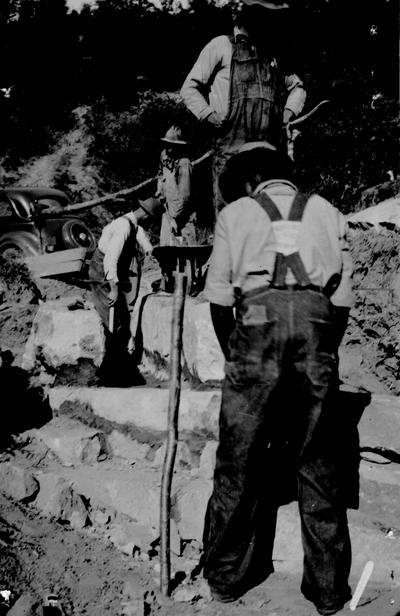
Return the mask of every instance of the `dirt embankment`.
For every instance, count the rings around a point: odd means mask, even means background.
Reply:
[[[367,230],[357,229],[352,230],[350,236],[351,248],[355,266],[354,277],[354,285],[356,296],[356,302],[351,312],[348,329],[344,339],[344,350],[358,357],[364,370],[373,373],[388,390],[397,395],[400,391],[399,375],[400,371],[400,230],[381,228],[379,232],[374,229]]]

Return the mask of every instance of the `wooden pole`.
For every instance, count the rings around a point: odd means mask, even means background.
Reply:
[[[154,176],[130,188],[123,189],[111,194],[85,201],[80,203],[67,205],[63,210],[63,212],[68,212],[91,208],[100,205],[123,199],[135,193],[156,181],[157,176]],[[212,155],[210,150],[199,158],[192,162],[192,166],[196,166],[207,159]]]
[[[160,512],[160,589],[165,596],[169,596],[170,590],[171,565],[170,560],[170,525],[171,491],[172,478],[178,439],[178,421],[181,385],[181,362],[182,336],[186,278],[185,273],[178,271],[174,271],[175,285],[173,297],[170,362],[170,381],[168,415],[168,429],[166,449],[162,473]]]

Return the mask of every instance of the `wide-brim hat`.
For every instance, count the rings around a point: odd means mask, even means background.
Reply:
[[[139,209],[139,207],[143,209],[147,214],[154,218],[161,216],[165,210],[163,205],[161,201],[155,197],[151,197],[145,200],[137,199],[138,204],[135,209]]]
[[[277,10],[288,9],[289,5],[285,2],[282,2],[278,0],[274,1],[275,0],[242,0],[243,4],[247,6],[259,5],[267,9],[273,10]]]
[[[247,180],[248,182],[246,169],[250,163],[259,166],[259,161],[261,158],[263,169],[270,170],[272,175],[267,179],[290,179],[293,172],[293,163],[286,153],[268,142],[263,142],[249,142],[242,145],[237,152],[230,157],[225,164],[219,179],[219,187],[225,202],[230,202],[238,198],[243,195],[243,186]]]
[[[179,126],[171,126],[167,131],[164,138],[163,136],[160,141],[162,141],[169,144],[176,145],[187,145],[186,141],[182,139],[182,132]]]

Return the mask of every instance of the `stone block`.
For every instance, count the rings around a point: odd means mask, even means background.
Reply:
[[[208,441],[205,445],[202,452],[200,456],[200,464],[198,474],[203,478],[207,480],[213,480],[216,458],[216,453],[218,446],[218,441]]]
[[[110,541],[119,549],[123,552],[131,556],[132,556],[135,550],[146,551],[150,549],[150,545],[154,538],[154,534],[144,525],[129,519],[115,521],[110,528],[108,534]]]
[[[167,416],[169,392],[165,389],[145,387],[124,388],[56,387],[49,390],[49,404],[56,414],[64,402],[74,402],[90,407],[95,415],[120,424],[131,424],[138,428],[157,433],[167,431]],[[218,423],[221,395],[219,390],[204,391],[182,390],[181,395],[179,413],[179,428],[181,432],[192,432],[205,433],[209,436],[218,437]]]
[[[32,593],[26,592],[19,597],[12,607],[7,613],[7,616],[39,616],[42,612],[39,601]]]
[[[11,462],[4,462],[0,464],[0,487],[1,491],[18,501],[27,502],[33,500],[39,491],[39,484],[38,482],[30,471]]]
[[[22,360],[22,368],[28,371],[39,372],[41,368],[50,372],[55,371],[63,366],[76,365],[83,359],[90,360],[97,368],[102,363],[105,347],[105,339],[100,317],[94,308],[75,303],[68,298],[52,301],[41,304],[36,314]]]
[[[75,421],[63,416],[54,418],[38,430],[31,431],[32,436],[44,444],[55,454],[62,464],[67,466],[84,464],[93,464],[107,456],[107,443],[104,434],[97,430],[88,427],[77,421]]]
[[[372,395],[370,404],[365,409],[359,422],[358,427],[360,438],[360,446],[369,448],[386,449],[400,453],[400,401],[398,397],[386,395]]]
[[[185,304],[183,332],[183,361],[192,376],[202,382],[213,382],[222,380],[224,375],[224,359],[212,325],[208,302],[201,301],[197,298],[186,297]],[[143,338],[143,349],[147,359],[145,363],[146,369],[159,376],[164,372],[164,378],[169,378],[166,369],[169,365],[172,309],[172,296],[161,293],[148,296],[143,306],[141,322],[141,330]]]
[[[213,327],[210,315],[209,302],[201,302],[193,298],[187,298],[185,307],[183,333],[183,354],[185,364],[191,375],[204,383],[215,381],[221,381],[224,377],[224,358]]]
[[[114,458],[121,458],[127,461],[131,464],[133,464],[138,461],[144,461],[150,450],[150,446],[145,443],[140,443],[130,438],[117,430],[113,430],[107,438],[108,444]]]
[[[189,469],[193,466],[193,460],[192,455],[188,446],[184,441],[178,441],[176,454],[174,468],[176,471],[180,468],[184,468]],[[152,467],[161,469],[163,465],[165,456],[166,448],[166,443],[163,443],[161,447],[159,447],[151,464]]]
[[[173,509],[173,517],[176,522],[180,536],[184,541],[195,539],[202,542],[205,515],[207,506],[212,490],[213,483],[202,478],[192,479],[192,481],[177,492]]]
[[[81,495],[75,492],[70,484],[63,478],[53,473],[48,473],[40,472],[36,474],[41,489],[34,503],[37,508],[47,515],[54,517],[59,521],[65,522],[69,522],[74,529],[80,529],[88,525],[90,522],[89,514],[85,503]]]

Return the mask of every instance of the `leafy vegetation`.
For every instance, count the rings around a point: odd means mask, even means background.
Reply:
[[[234,2],[223,5],[207,0],[193,0],[185,10],[171,0],[162,0],[157,6],[148,0],[98,0],[97,8],[85,7],[80,13],[67,11],[66,0],[2,0],[0,7],[0,47],[2,58],[0,88],[12,87],[9,96],[0,94],[0,157],[5,182],[54,185],[65,190],[76,200],[131,186],[156,172],[160,148],[159,139],[171,123],[181,123],[190,140],[192,158],[200,155],[210,147],[210,134],[184,108],[177,95],[184,78],[204,44],[215,35],[231,31]],[[279,30],[276,42],[278,61],[288,70],[294,70],[304,77],[308,92],[307,109],[326,97],[332,102],[304,130],[295,145],[299,182],[306,190],[317,190],[345,211],[352,210],[364,189],[398,174],[398,145],[399,139],[398,100],[397,8],[395,0],[376,0],[370,3],[353,0],[351,10],[340,0],[298,0]],[[204,205],[208,199],[206,171],[201,170],[199,184],[199,200]]]

